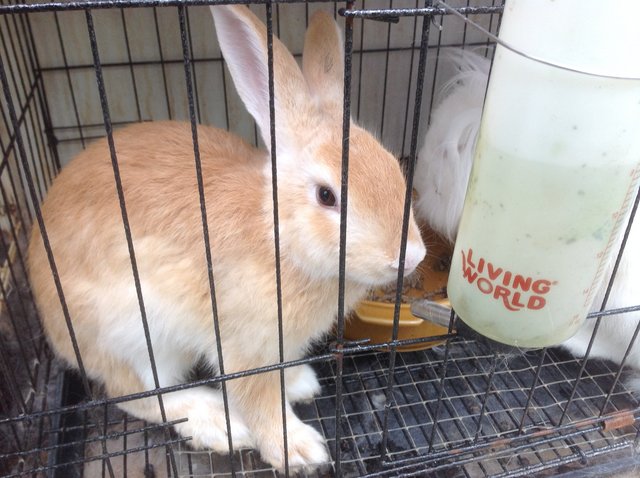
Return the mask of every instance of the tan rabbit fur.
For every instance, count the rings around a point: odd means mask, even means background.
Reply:
[[[274,37],[274,60],[284,348],[285,360],[302,358],[310,343],[329,331],[337,313],[339,244],[342,93],[342,46],[336,23],[326,14],[317,14],[311,21],[304,52],[306,79],[286,48]],[[161,387],[180,383],[199,359],[218,366],[190,124],[171,122],[138,123],[113,134],[154,353]],[[85,368],[90,376],[104,383],[109,396],[120,396],[154,388],[153,381],[107,142],[103,139],[92,144],[65,167],[51,188],[41,208]],[[198,129],[225,372],[237,372],[278,362],[277,310],[270,155],[223,131],[201,125]],[[346,308],[351,309],[370,287],[393,281],[397,274],[405,183],[397,162],[368,132],[351,125],[346,268]],[[270,145],[265,27],[243,6],[217,6],[212,9],[221,46],[240,96],[256,120],[266,144]],[[284,465],[280,387],[277,371],[227,382],[231,411],[231,432],[235,447],[256,446],[264,460],[281,469]],[[220,391],[202,386],[163,395],[167,419],[189,418],[175,428],[195,446],[228,452],[227,433]],[[44,326],[54,350],[72,366],[77,365],[39,230],[35,227],[29,247],[29,273]],[[296,417],[288,402],[310,399],[320,388],[312,368],[305,366],[286,370],[289,465],[308,466],[329,460],[321,435]],[[127,412],[155,423],[162,419],[156,397],[119,404]],[[411,216],[405,266],[410,273],[426,253],[416,225]],[[336,205],[319,204],[318,190],[325,186],[335,193]]]

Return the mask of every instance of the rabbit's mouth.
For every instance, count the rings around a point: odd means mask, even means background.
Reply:
[[[380,251],[373,248],[369,249],[370,253],[366,255],[367,260],[363,261],[363,251],[361,246],[357,254],[353,253],[353,249],[347,249],[347,255],[346,272],[349,280],[355,282],[371,287],[381,287],[397,281],[400,263],[400,255],[398,251],[394,256]],[[408,241],[404,258],[403,276],[406,277],[415,271],[426,255],[426,248],[422,242],[414,241]]]
[[[391,263],[385,267],[380,268],[367,274],[358,273],[358,282],[366,283],[367,287],[382,287],[395,284],[398,278],[398,262]],[[403,272],[405,279],[415,271],[416,267],[415,266],[410,268],[405,268]]]
[[[422,242],[412,241],[408,241],[406,247],[403,272],[405,277],[415,271],[416,268],[425,257],[427,252],[426,248]],[[389,266],[394,273],[397,275],[400,263],[400,257],[398,257],[392,261]]]

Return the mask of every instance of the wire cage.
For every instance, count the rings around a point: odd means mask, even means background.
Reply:
[[[229,456],[191,448],[188,439],[171,428],[182,420],[148,423],[121,412],[118,403],[204,385],[218,388],[239,376],[285,370],[293,365],[310,364],[317,374],[322,390],[313,400],[295,405],[296,414],[324,436],[331,461],[304,473],[310,476],[445,476],[449,477],[564,476],[636,476],[640,461],[637,457],[639,404],[625,380],[633,372],[606,360],[575,357],[559,347],[512,354],[498,353],[484,343],[457,336],[455,332],[398,341],[397,327],[384,345],[343,339],[344,317],[336,296],[337,330],[300,360],[270,364],[260,369],[218,376],[196,367],[189,382],[122,397],[106,397],[101,384],[67,368],[53,355],[42,331],[26,271],[26,251],[30,230],[43,218],[38,206],[62,167],[96,138],[113,136],[113,130],[132,123],[172,119],[213,125],[234,132],[259,147],[261,141],[257,128],[236,94],[216,41],[208,6],[216,0],[96,0],[55,3],[2,0],[0,7],[0,113],[0,193],[0,287],[2,294],[0,325],[0,476],[119,477],[289,476],[294,470],[275,471],[254,449],[236,450]],[[480,47],[490,59],[494,41],[436,1],[366,0],[359,2],[245,2],[300,59],[302,38],[311,14],[319,8],[333,13],[344,29],[346,111],[399,157],[409,177],[440,88],[454,72],[440,54],[444,47]],[[493,33],[498,32],[503,4],[499,0],[451,1],[454,11]],[[639,304],[630,304],[623,310],[604,310],[588,320],[617,320],[640,311]],[[439,346],[403,353],[396,348],[440,340]],[[621,348],[631,348],[638,330]]]

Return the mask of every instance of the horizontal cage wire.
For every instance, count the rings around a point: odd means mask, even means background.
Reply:
[[[491,61],[497,35],[504,3],[499,0],[416,1],[412,0],[363,0],[359,2],[242,1],[266,25],[268,38],[279,37],[301,65],[304,36],[315,11],[322,10],[336,18],[345,40],[344,102],[341,106],[341,192],[340,284],[335,298],[336,328],[298,360],[287,353],[283,329],[285,309],[281,258],[279,182],[284,172],[278,168],[275,49],[269,40],[266,47],[269,100],[267,133],[247,111],[227,58],[223,58],[209,9],[215,0],[96,0],[60,3],[0,1],[0,152],[0,292],[0,477],[164,477],[373,476],[513,477],[518,476],[637,476],[640,403],[634,395],[634,369],[601,359],[575,357],[562,348],[503,353],[481,340],[471,340],[449,330],[403,337],[398,320],[400,299],[407,300],[401,276],[387,295],[396,315],[379,343],[346,337],[346,226],[352,117],[398,158],[409,185],[405,192],[402,249],[406,249],[416,156],[446,87],[456,72],[449,53],[465,48]],[[227,365],[228,354],[216,340],[218,363],[213,371],[208,363],[194,361],[188,380],[177,384],[163,384],[161,353],[150,332],[150,312],[132,213],[117,133],[133,124],[176,119],[188,124],[202,258],[211,333],[220,338],[219,287],[216,276],[215,230],[207,218],[215,206],[205,193],[206,139],[199,125],[210,125],[233,133],[258,148],[271,151],[274,257],[273,283],[277,293],[277,356],[271,362],[239,371]],[[40,206],[58,174],[72,158],[98,139],[106,137],[126,255],[145,355],[136,359],[151,362],[148,390],[109,395],[100,380],[93,380],[85,370],[86,351],[80,351],[77,323],[67,304],[67,285],[57,273],[61,255],[48,237],[50,225]],[[322,435],[330,459],[309,469],[276,471],[255,448],[242,447],[227,455],[192,447],[192,437],[177,432],[189,420],[168,410],[172,395],[207,388],[219,391],[226,428],[231,425],[235,384],[266,375],[278,384],[278,411],[285,453],[297,446],[286,401],[288,373],[311,365],[320,385],[315,397],[291,405],[295,415]],[[47,260],[79,370],[72,370],[50,349],[28,278],[27,251],[30,234],[36,224],[42,231]],[[640,304],[610,307],[589,315],[599,325],[629,317],[636,323]],[[145,421],[120,409],[142,398],[161,411],[155,421]],[[632,330],[623,348],[630,357],[638,330]],[[640,196],[629,197],[635,214]],[[449,259],[444,253],[439,267],[447,269]]]

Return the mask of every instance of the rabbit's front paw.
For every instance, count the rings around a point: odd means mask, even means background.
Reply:
[[[209,449],[221,453],[229,453],[229,445],[227,427],[224,412],[220,414],[208,414],[203,416],[189,417],[187,422],[176,427],[181,435],[186,436],[191,436],[190,445],[196,449]],[[253,445],[251,435],[248,429],[240,419],[236,417],[231,412],[230,417],[230,425],[234,451],[243,448],[251,448]]]
[[[301,365],[287,370],[286,391],[287,399],[292,403],[309,401],[320,392],[321,388],[315,372],[311,366],[307,365]]]
[[[188,444],[197,449],[210,449],[222,453],[229,453],[229,444],[223,399],[221,392],[210,389],[195,389],[190,391],[184,391],[180,401],[175,400],[168,400],[171,407],[181,406],[182,410],[179,416],[186,417],[187,421],[176,425],[175,427],[179,434],[185,437],[192,437]],[[252,435],[242,419],[229,404],[229,417],[232,440],[234,449],[247,448],[253,447]]]
[[[295,469],[305,468],[310,469],[316,468],[321,464],[328,462],[330,458],[325,445],[325,440],[316,430],[297,419],[291,420],[287,423],[288,429],[287,438],[289,462],[288,463],[290,468]],[[279,439],[264,443],[260,450],[263,460],[269,463],[279,470],[283,470],[285,466],[284,459],[284,446],[282,436]]]

